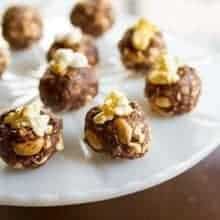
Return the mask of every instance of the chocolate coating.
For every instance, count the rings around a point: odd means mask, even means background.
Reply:
[[[83,106],[93,98],[97,95],[98,89],[98,83],[95,71],[93,68],[82,68],[74,69],[69,67],[64,75],[60,75],[52,72],[52,70],[48,69],[43,77],[41,78],[39,87],[40,91],[40,96],[44,104],[49,107],[54,111],[58,112],[63,111],[68,111],[75,110]]]
[[[180,78],[176,83],[168,85],[157,85],[147,82],[145,90],[146,97],[148,98],[150,106],[151,106],[152,110],[158,113],[163,116],[169,116],[178,115],[190,112],[196,107],[199,97],[200,97],[202,84],[200,79],[197,74],[195,69],[187,66],[184,66],[178,69],[178,74]],[[161,107],[158,103],[158,98],[165,98],[168,102],[166,107]]]
[[[81,2],[77,3],[73,9],[71,13],[70,19],[72,24],[81,28],[83,32],[90,35],[94,37],[99,37],[112,27],[114,20],[113,11],[110,2],[106,0],[88,0],[90,1]]]
[[[42,30],[43,26],[41,17],[37,10],[33,8],[30,6],[13,6],[9,8],[8,8],[5,13],[4,13],[2,26],[3,30],[3,35],[6,40],[7,40],[11,47],[12,48],[17,50],[24,49],[25,49],[31,46],[41,38],[42,34]]]
[[[141,71],[145,72],[152,68],[152,66],[161,53],[165,50],[166,46],[162,35],[160,32],[155,33],[154,37],[151,40],[149,45],[147,49],[143,51],[139,50],[136,49],[133,45],[132,41],[132,37],[134,32],[134,28],[130,28],[124,35],[118,45],[121,56],[121,60],[124,65],[127,69],[131,69],[137,71]]]
[[[64,42],[57,42],[55,41],[51,46],[47,54],[47,58],[49,62],[54,56],[55,52],[59,49],[71,49],[75,52],[80,52],[86,56],[88,60],[88,63],[92,66],[96,65],[99,61],[99,57],[98,50],[90,37],[83,37],[82,41],[80,44],[68,45]]]
[[[45,142],[43,147],[40,152],[32,156],[21,156],[17,154],[14,149],[14,145],[19,143],[19,144],[23,143],[24,144],[30,141],[37,140],[38,137],[31,128],[25,127],[21,129],[16,129],[12,128],[9,124],[5,124],[3,120],[6,115],[12,111],[6,113],[0,117],[0,157],[11,167],[19,169],[28,168],[36,168],[44,164],[51,158],[54,153],[58,151],[56,147],[62,143],[62,121],[52,114],[46,111],[42,112],[42,114],[49,114],[50,118],[49,124],[52,125],[52,131],[50,134],[46,134],[43,138]]]
[[[98,107],[93,108],[87,113],[85,121],[85,140],[88,145],[95,151],[100,152],[104,152],[111,155],[114,158],[120,158],[133,159],[141,157],[148,151],[150,142],[150,130],[149,126],[146,121],[143,111],[137,103],[130,103],[134,111],[128,116],[116,116],[113,120],[105,122],[104,124],[96,124],[94,121],[94,116],[98,114],[100,111]]]

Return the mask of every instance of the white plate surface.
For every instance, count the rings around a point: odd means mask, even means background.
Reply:
[[[65,151],[55,155],[45,166],[35,170],[17,171],[7,168],[2,161],[0,165],[0,204],[9,205],[40,206],[75,204],[97,201],[116,197],[149,188],[176,176],[193,166],[216,148],[220,142],[220,100],[218,96],[220,92],[219,82],[220,78],[218,57],[213,57],[204,49],[199,48],[165,33],[171,53],[182,55],[183,59],[198,68],[203,82],[203,93],[197,108],[192,114],[170,119],[157,118],[149,113],[147,103],[143,95],[144,81],[142,77],[127,77],[128,75],[120,63],[117,50],[116,43],[125,29],[130,23],[129,19],[121,19],[112,31],[97,43],[100,49],[102,60],[100,67],[100,94],[92,103],[79,111],[62,115],[64,122],[64,129]],[[148,154],[141,159],[131,161],[127,160],[113,160],[107,156],[94,153],[82,144],[81,138],[83,134],[84,117],[89,108],[102,101],[105,94],[113,88],[117,88],[125,92],[131,100],[137,100],[146,111],[146,116],[150,118],[153,139],[151,148]],[[1,107],[17,106],[29,100],[37,94],[38,75],[31,72],[36,69],[44,62],[44,52],[54,33],[69,29],[69,25],[60,19],[48,19],[45,37],[39,46],[23,53],[13,54],[13,61],[8,72],[0,83],[1,98],[0,103]]]

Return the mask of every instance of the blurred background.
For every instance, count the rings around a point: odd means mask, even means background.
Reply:
[[[157,23],[164,28],[170,31],[181,34],[185,37],[189,38],[194,41],[200,43],[205,46],[207,46],[214,50],[220,50],[220,29],[218,28],[220,25],[220,0],[146,0],[132,1],[130,2],[138,3],[136,6],[136,12],[141,15],[146,15]]]
[[[220,17],[219,13],[220,9],[220,0],[112,0],[118,15],[125,13],[135,14],[141,16],[145,16],[157,23],[160,27],[173,33],[181,35],[184,38],[188,38],[196,43],[199,43],[205,47],[208,47],[216,52],[220,51],[220,44],[219,40],[220,36],[220,31],[218,27],[220,27]],[[64,13],[68,13],[72,6],[77,0],[29,0],[0,0],[0,9],[4,8],[5,6],[19,2],[31,4],[41,8],[43,12],[47,14],[56,13],[56,15]]]

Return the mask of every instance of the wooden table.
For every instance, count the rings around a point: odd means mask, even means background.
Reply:
[[[137,219],[156,220],[220,220],[220,149],[218,149],[205,160],[195,167],[184,174],[170,181],[152,189],[117,199],[85,205],[49,208],[27,208],[5,207],[0,207],[0,219],[3,220],[51,220],[49,219],[58,220],[82,220],[86,219],[91,220],[115,220],[120,219],[133,220]]]

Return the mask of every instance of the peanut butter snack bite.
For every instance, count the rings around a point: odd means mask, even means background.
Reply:
[[[11,48],[16,50],[20,50],[25,49],[30,47],[35,43],[40,40],[43,30],[43,24],[41,16],[37,9],[34,8],[30,6],[24,5],[18,5],[10,7],[4,12],[2,23],[3,35],[4,37],[8,42]]]
[[[46,71],[42,78],[41,78],[39,87],[41,99],[45,105],[49,107],[54,111],[58,112],[75,110],[85,105],[90,101],[97,95],[98,91],[98,82],[95,70],[88,63],[86,56],[80,53],[75,53],[70,49],[58,49],[55,53],[53,58],[50,62]]]
[[[70,19],[72,24],[81,28],[83,32],[94,37],[99,37],[105,33],[105,32],[111,28],[114,22],[114,18],[112,6],[110,1],[108,0],[82,0],[84,1],[79,1],[74,7],[71,13]]]
[[[10,167],[19,169],[30,168],[36,168],[44,164],[52,157],[55,152],[63,150],[62,127],[62,121],[50,112],[42,107],[41,102],[33,102],[33,103],[14,109],[0,116],[0,156]]]
[[[85,121],[85,141],[94,151],[99,152],[103,152],[109,154],[114,158],[122,158],[133,159],[141,157],[148,151],[151,137],[150,132],[150,128],[145,118],[144,113],[141,108],[138,104],[134,102],[130,102],[125,95],[120,92],[116,91],[111,91],[107,96],[103,104],[99,106],[93,108],[87,113]]]
[[[150,105],[152,110],[157,113],[163,116],[171,116],[178,115],[190,112],[195,108],[198,102],[201,92],[202,83],[195,69],[186,65],[179,65],[177,60],[171,57],[166,54],[162,54],[158,59],[153,69],[147,77],[146,84],[145,93]]]
[[[162,33],[160,31],[156,26],[149,21],[145,19],[140,19],[135,25],[127,30],[118,45],[121,57],[122,62],[126,68],[139,72],[139,71],[145,73],[151,68],[155,61],[158,57],[166,48]]]
[[[92,38],[88,36],[83,34],[80,28],[76,27],[73,27],[71,31],[71,32],[65,34],[59,35],[56,36],[55,40],[52,44],[47,54],[47,58],[49,62],[54,56],[55,52],[59,49],[70,49],[74,52],[79,52],[83,54],[87,57],[88,61],[88,62],[91,66],[95,66],[99,61],[98,49],[97,49]]]

